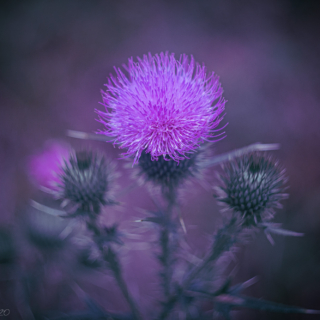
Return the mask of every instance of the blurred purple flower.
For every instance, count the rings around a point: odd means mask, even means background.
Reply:
[[[62,166],[64,160],[69,158],[70,151],[70,147],[66,144],[56,141],[48,141],[45,146],[44,150],[30,157],[27,166],[29,175],[31,179],[38,187],[56,191],[61,180],[59,176],[62,172],[61,166]]]
[[[144,55],[142,59],[138,58],[138,62],[133,62],[133,58],[129,59],[128,66],[124,66],[128,73],[128,78],[119,68],[115,68],[117,79],[110,75],[106,93],[103,90],[103,103],[107,112],[98,111],[99,121],[105,125],[107,129],[103,134],[114,137],[114,143],[128,150],[121,156],[128,157],[134,155],[134,165],[139,159],[143,150],[151,155],[152,160],[158,160],[158,156],[164,156],[165,161],[167,155],[176,162],[188,158],[185,153],[192,152],[196,150],[202,142],[218,136],[214,135],[215,129],[223,118],[219,116],[224,111],[225,101],[222,97],[223,91],[219,82],[219,78],[212,73],[207,78],[205,66],[200,66],[191,55],[190,63],[187,55],[181,55],[179,60],[174,59],[174,54],[166,53]]]

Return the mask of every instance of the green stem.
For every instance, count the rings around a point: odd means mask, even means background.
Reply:
[[[236,241],[241,229],[237,227],[235,217],[229,223],[229,224],[221,228],[218,232],[215,238],[212,248],[210,252],[200,265],[197,266],[188,274],[180,287],[181,292],[187,290],[190,285],[195,278],[210,264],[216,261],[220,258],[223,253],[229,251]],[[172,294],[168,298],[160,315],[158,319],[163,320],[167,318],[175,306],[178,301],[177,294]]]
[[[215,262],[223,253],[229,251],[233,244],[235,243],[239,230],[233,230],[235,226],[236,220],[232,218],[228,225],[220,229],[217,234],[210,253],[207,256],[202,262],[202,263],[193,269],[189,274],[183,284],[182,288],[186,290],[191,283],[199,274],[203,270],[211,263]],[[234,233],[231,231],[235,231]]]
[[[163,266],[163,280],[164,294],[166,298],[170,296],[171,283],[172,271],[171,269],[172,265],[172,250],[175,245],[170,242],[172,241],[171,236],[174,230],[172,230],[171,225],[173,224],[172,219],[172,211],[174,206],[176,202],[176,191],[174,187],[170,186],[169,188],[163,191],[163,197],[168,201],[168,205],[167,209],[164,213],[162,227],[161,225],[160,238],[159,240],[162,251],[161,260],[160,260]]]
[[[134,300],[130,293],[122,275],[122,272],[121,267],[116,254],[110,246],[107,251],[107,252],[104,253],[104,259],[109,263],[110,267],[113,272],[118,285],[121,290],[122,293],[129,305],[133,314],[135,319],[137,320],[141,320],[143,318],[142,317]]]
[[[116,253],[110,246],[106,249],[102,243],[96,242],[97,245],[105,261],[109,264],[110,268],[113,272],[117,283],[122,293],[130,307],[133,315],[136,320],[142,320],[141,314],[134,300],[129,291],[126,283],[124,280],[122,273],[121,266]],[[101,236],[101,231],[97,225],[95,217],[91,215],[90,220],[87,224],[88,229],[92,231],[96,237]]]
[[[170,262],[169,241],[169,233],[168,229],[164,227],[161,231],[160,234],[160,241],[162,250],[161,261],[164,269],[163,272],[163,279],[164,293],[167,298],[170,294],[170,283],[171,277],[170,266]]]

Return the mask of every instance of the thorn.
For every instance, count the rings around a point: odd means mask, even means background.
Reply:
[[[187,232],[183,218],[180,216],[179,219],[180,223],[185,234],[187,234]]]
[[[265,234],[268,240],[273,247],[275,244],[275,242],[269,232],[265,232]]]
[[[79,131],[71,130],[67,130],[66,133],[67,136],[78,139],[88,140],[105,141],[109,141],[113,139],[112,137],[109,137],[103,134],[88,133]]]
[[[88,134],[84,132],[77,131],[71,130],[67,130],[67,133],[66,131],[67,136],[79,139],[88,139]]]
[[[280,149],[280,144],[276,143],[267,144],[263,144],[258,142],[242,148],[234,150],[233,151],[218,155],[214,156],[212,159],[207,162],[206,166],[209,167],[217,165],[227,161],[229,161],[236,157],[252,152],[257,151],[267,151],[276,150]]]
[[[41,204],[33,200],[30,200],[30,205],[34,208],[45,213],[56,216],[61,216],[65,215],[65,212],[60,210],[54,209],[47,206]]]
[[[252,277],[252,278],[248,280],[243,283],[242,284],[243,289],[245,289],[253,285],[259,281],[259,277],[257,276],[256,276]]]

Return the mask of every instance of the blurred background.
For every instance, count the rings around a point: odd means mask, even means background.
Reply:
[[[112,159],[117,159],[121,152],[108,143],[77,140],[65,136],[68,129],[91,132],[104,128],[96,120],[95,108],[102,110],[100,91],[115,66],[121,66],[129,58],[166,51],[194,56],[195,60],[206,65],[208,72],[213,71],[219,75],[227,102],[225,119],[227,138],[215,144],[215,153],[222,153],[256,142],[281,144],[281,149],[273,153],[288,170],[290,198],[284,202],[284,209],[278,211],[275,221],[283,223],[284,228],[305,233],[304,238],[285,238],[274,236],[276,245],[272,246],[262,234],[242,249],[237,256],[238,269],[234,284],[258,275],[260,280],[246,294],[286,304],[316,309],[320,308],[320,112],[319,104],[320,48],[319,2],[307,0],[238,1],[234,0],[137,0],[133,1],[79,0],[63,0],[31,1],[10,0],[2,2],[0,10],[0,226],[18,234],[25,216],[30,198],[41,198],[28,173],[29,158],[43,151],[48,140],[56,140],[78,149],[88,146],[102,150]],[[60,266],[58,262],[70,256],[65,253],[47,254],[47,246],[41,255],[20,236],[12,240],[17,244],[23,270],[34,270],[36,280],[43,272],[47,287],[54,288],[48,293],[33,297],[33,309],[38,308],[40,313],[54,310],[65,312],[85,309],[80,293],[87,292],[102,308],[113,310],[127,308],[120,293],[106,273],[99,272],[81,275],[76,287],[70,284],[70,274],[79,273],[69,265]],[[212,194],[198,185],[191,185],[182,208],[191,248],[200,255],[206,251],[209,236],[216,230],[219,213]],[[153,299],[158,293],[157,280],[158,264],[146,246],[138,244],[124,255],[125,275],[131,289],[146,311],[153,309]],[[119,209],[110,209],[106,216],[107,223],[120,222],[120,228],[135,230],[131,221],[140,216],[136,207],[152,210],[154,206],[145,188],[137,188],[121,199],[125,204]],[[22,300],[8,270],[1,273],[0,308],[10,308],[12,319],[26,318],[27,308],[17,311],[13,302]],[[288,315],[242,310],[234,314],[234,319],[316,319],[316,316]],[[118,169],[123,173],[118,183],[122,188],[130,184],[130,174],[119,160]],[[68,243],[66,251],[72,252],[72,245]]]

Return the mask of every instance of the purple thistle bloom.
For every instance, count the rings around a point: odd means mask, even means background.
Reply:
[[[222,89],[217,76],[213,73],[207,78],[205,66],[200,66],[191,55],[190,63],[187,55],[181,55],[179,60],[174,59],[174,54],[166,53],[144,55],[142,59],[138,58],[138,63],[134,62],[133,58],[129,59],[128,66],[124,66],[128,73],[128,78],[119,68],[115,68],[117,78],[110,75],[109,81],[106,85],[107,91],[103,93],[103,103],[106,108],[106,112],[96,110],[100,117],[100,121],[108,128],[103,134],[114,137],[114,143],[127,150],[122,156],[127,157],[134,156],[134,165],[139,159],[143,150],[151,155],[152,160],[158,160],[158,156],[164,156],[165,161],[167,155],[176,162],[187,158],[186,153],[194,152],[202,142],[217,137],[214,133],[216,128],[222,119],[221,114],[224,110],[225,101],[222,97]]]

